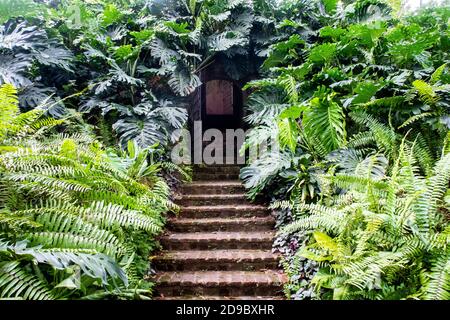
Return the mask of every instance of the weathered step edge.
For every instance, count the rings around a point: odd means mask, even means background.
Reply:
[[[154,297],[155,300],[264,300],[268,301],[273,300],[284,300],[284,296],[217,296],[195,295],[184,295],[182,296],[166,296]]]
[[[156,291],[165,296],[196,295],[248,296],[252,295],[261,296],[275,296],[283,294],[283,288],[287,280],[285,275],[276,271],[269,270],[267,271],[205,271],[183,272],[161,272],[152,278],[157,284]]]
[[[238,173],[212,173],[194,172],[193,176],[193,180],[218,180],[222,179],[227,180],[235,180],[239,177]]]
[[[212,165],[203,167],[199,166],[194,166],[194,173],[222,173],[237,174],[237,176],[240,172],[240,166],[234,165],[220,164],[222,165]]]
[[[184,184],[181,188],[181,192],[184,194],[196,194],[200,195],[205,194],[230,194],[241,193],[245,192],[245,188],[240,181],[229,180],[217,181],[212,180],[210,181],[194,181],[188,184]]]
[[[158,270],[171,271],[206,271],[213,270],[217,271],[224,270],[228,271],[232,270],[253,271],[268,269],[277,269],[281,258],[279,254],[272,253],[267,250],[183,250],[179,251],[167,251],[160,255],[151,259],[153,267]]]
[[[164,248],[168,250],[199,250],[222,249],[271,249],[272,247],[275,232],[263,231],[258,232],[204,232],[182,233],[172,233],[160,238],[160,241]]]
[[[275,219],[271,216],[267,216],[265,217],[233,218],[235,219],[225,218],[209,218],[189,219],[185,218],[181,219],[169,219],[167,225],[167,229],[177,232],[195,232],[218,231],[268,231],[273,230],[275,223]]]
[[[218,217],[238,217],[261,216],[267,216],[270,211],[267,207],[258,205],[220,205],[216,206],[182,206],[178,217],[185,218]]]
[[[221,205],[225,204],[232,205],[243,205],[248,203],[245,193],[237,193],[233,194],[187,194],[175,197],[175,201],[178,205],[185,206],[191,206],[206,205],[213,206],[218,203]]]

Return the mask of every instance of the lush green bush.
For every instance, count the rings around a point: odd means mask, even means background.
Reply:
[[[38,109],[19,114],[14,88],[10,84],[0,87],[1,140],[0,171],[1,196],[0,213],[0,297],[21,297],[27,299],[82,298],[86,299],[107,297],[144,298],[150,295],[150,286],[142,280],[148,269],[148,254],[155,246],[154,236],[160,232],[164,221],[163,213],[177,208],[168,199],[169,189],[166,183],[158,174],[161,168],[160,163],[150,163],[148,155],[151,149],[140,150],[137,145],[130,143],[127,154],[125,158],[104,150],[89,134],[73,132],[77,125],[71,120],[55,120],[43,115],[43,111]],[[69,132],[64,132],[64,127],[70,127]]]
[[[342,299],[396,299],[403,298],[448,299],[449,283],[447,246],[448,204],[443,199],[448,190],[448,145],[450,122],[449,7],[426,10],[412,16],[394,17],[392,9],[379,1],[357,1],[345,6],[329,6],[324,12],[317,8],[309,21],[296,17],[283,23],[303,30],[271,46],[269,56],[262,65],[267,77],[247,83],[247,87],[253,89],[247,108],[247,121],[254,129],[243,148],[266,141],[268,137],[276,137],[280,144],[280,152],[267,151],[240,172],[251,196],[269,195],[278,200],[273,206],[280,209],[280,225],[291,223],[284,229],[277,242],[288,253],[286,269],[292,280],[287,288],[294,296]],[[372,17],[369,5],[377,5],[379,16]],[[312,294],[308,289],[311,285],[316,291]],[[315,273],[311,284],[309,274]],[[319,263],[306,266],[312,260]]]
[[[165,146],[170,145],[177,137],[171,136],[173,130],[184,126],[187,119],[188,96],[201,84],[198,72],[214,62],[222,62],[228,75],[237,80],[242,80],[257,72],[274,29],[274,22],[269,18],[273,10],[271,1],[252,4],[248,1],[155,1],[137,0],[133,1],[105,0],[86,1],[74,0],[43,1],[39,4],[30,0],[19,6],[1,0],[0,10],[9,17],[0,30],[0,53],[0,71],[0,83],[12,83],[19,89],[22,108],[34,107],[52,94],[57,94],[51,98],[59,101],[49,111],[52,116],[63,116],[66,106],[72,106],[85,113],[85,117],[91,123],[99,127],[101,139],[110,146],[118,142],[125,148],[129,140],[134,140],[143,148],[158,142]],[[58,97],[80,92],[78,97],[61,101]]]

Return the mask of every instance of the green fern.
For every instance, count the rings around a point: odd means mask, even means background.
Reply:
[[[389,127],[378,120],[371,115],[363,111],[355,111],[350,113],[350,117],[357,123],[365,126],[369,129],[372,134],[375,141],[379,148],[387,153],[387,155],[394,156],[395,154],[396,146],[398,145],[397,140],[397,136],[395,132]]]
[[[16,261],[9,262],[0,262],[0,298],[18,298],[23,297],[24,299],[43,300],[49,300],[54,298],[47,284],[34,275],[27,273],[21,266],[20,262]]]
[[[297,254],[320,263],[322,267],[313,282],[318,290],[325,288],[331,289],[334,299],[374,298],[383,299],[397,291],[396,287],[400,280],[406,292],[413,292],[424,299],[447,299],[449,293],[448,254],[442,255],[441,249],[447,250],[443,242],[448,240],[448,230],[441,233],[443,220],[442,199],[448,190],[448,184],[450,180],[450,158],[447,154],[434,167],[431,176],[426,180],[418,175],[413,154],[415,144],[410,145],[404,138],[399,149],[399,156],[391,170],[390,175],[378,180],[369,176],[370,166],[355,170],[359,174],[351,176],[338,174],[325,177],[336,187],[346,190],[347,197],[330,195],[331,199],[322,199],[330,205],[300,203],[295,205],[282,202],[274,203],[273,208],[289,208],[300,213],[295,215],[295,221],[282,229],[282,233],[294,233],[303,230],[315,231],[309,245],[300,250]],[[419,293],[415,291],[419,277],[426,279]],[[332,271],[325,275],[325,270]]]
[[[429,84],[422,80],[416,80],[412,83],[415,89],[418,93],[421,99],[425,102],[432,105],[436,103],[438,101],[438,97],[433,87]]]

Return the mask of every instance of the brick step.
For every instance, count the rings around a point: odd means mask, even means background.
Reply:
[[[235,194],[221,194],[217,195],[213,194],[199,195],[183,195],[175,199],[177,204],[183,206],[212,205],[218,204],[225,205],[234,205],[245,204],[249,202],[246,197],[245,193],[237,193]]]
[[[284,296],[216,296],[196,295],[185,295],[181,296],[167,296],[153,297],[154,300],[284,300]]]
[[[158,294],[165,296],[198,295],[203,295],[212,296],[216,295],[231,296],[273,296],[282,295],[283,291],[283,286],[287,279],[283,274],[272,270],[264,271],[204,271],[182,272],[162,272],[157,274],[154,278],[157,285],[156,290]]]
[[[219,205],[215,206],[182,206],[180,212],[179,217],[184,218],[204,218],[221,217],[226,218],[237,217],[268,216],[270,211],[265,206],[255,205],[238,205],[234,206],[230,205]]]
[[[271,215],[266,217],[261,217],[239,218],[232,219],[228,218],[211,218],[189,219],[170,219],[168,222],[168,229],[178,232],[189,232],[224,231],[257,231],[272,230],[275,224],[275,220]]]
[[[240,166],[234,165],[220,165],[214,164],[216,165],[204,166],[194,166],[194,170],[193,168],[194,173],[212,173],[214,174],[219,173],[223,173],[239,175],[240,171]]]
[[[181,233],[172,233],[161,237],[160,242],[166,250],[197,250],[220,249],[264,249],[271,250],[274,236],[274,231],[261,231],[259,232],[203,232]]]
[[[184,194],[232,194],[241,193],[245,192],[245,188],[239,180],[231,180],[227,181],[195,181],[188,184],[184,184],[181,188],[181,192]]]
[[[193,179],[194,181],[205,180],[210,180],[208,181],[215,180],[213,181],[220,180],[236,180],[239,178],[239,174],[218,173],[208,173],[198,172],[194,172],[193,175]]]
[[[181,251],[167,251],[152,260],[154,267],[158,270],[168,271],[225,270],[233,270],[252,271],[268,269],[277,269],[280,256],[272,253],[268,250],[183,250]]]

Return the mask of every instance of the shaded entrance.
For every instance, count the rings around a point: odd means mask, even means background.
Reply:
[[[229,128],[235,128],[239,127],[240,121],[241,97],[240,88],[235,85],[232,81],[220,79],[217,79],[206,82],[203,86],[202,93],[204,96],[202,107],[202,119],[204,128],[216,128],[220,129]]]
[[[189,113],[190,130],[191,136],[191,150],[193,150],[193,156],[192,160],[196,163],[203,160],[202,155],[207,154],[215,157],[217,151],[217,157],[214,163],[241,164],[241,156],[238,160],[238,152],[243,142],[241,138],[245,129],[245,125],[243,119],[243,104],[245,99],[246,93],[242,91],[242,87],[247,81],[247,79],[235,80],[227,76],[224,71],[223,66],[219,63],[215,63],[202,70],[199,76],[203,84],[198,87],[192,95]],[[228,137],[225,129],[242,129],[239,131],[231,131]],[[216,145],[221,146],[221,151],[216,150]],[[205,131],[209,129],[218,129],[219,132],[214,130],[207,132]],[[210,144],[214,141],[214,145]]]
[[[242,117],[243,109],[243,102],[242,83],[227,77],[222,67],[219,63],[215,63],[199,73],[202,84],[194,93],[192,97],[190,116],[191,124],[195,121],[202,121],[203,130],[211,128],[223,129],[230,128],[241,128],[243,125]]]

